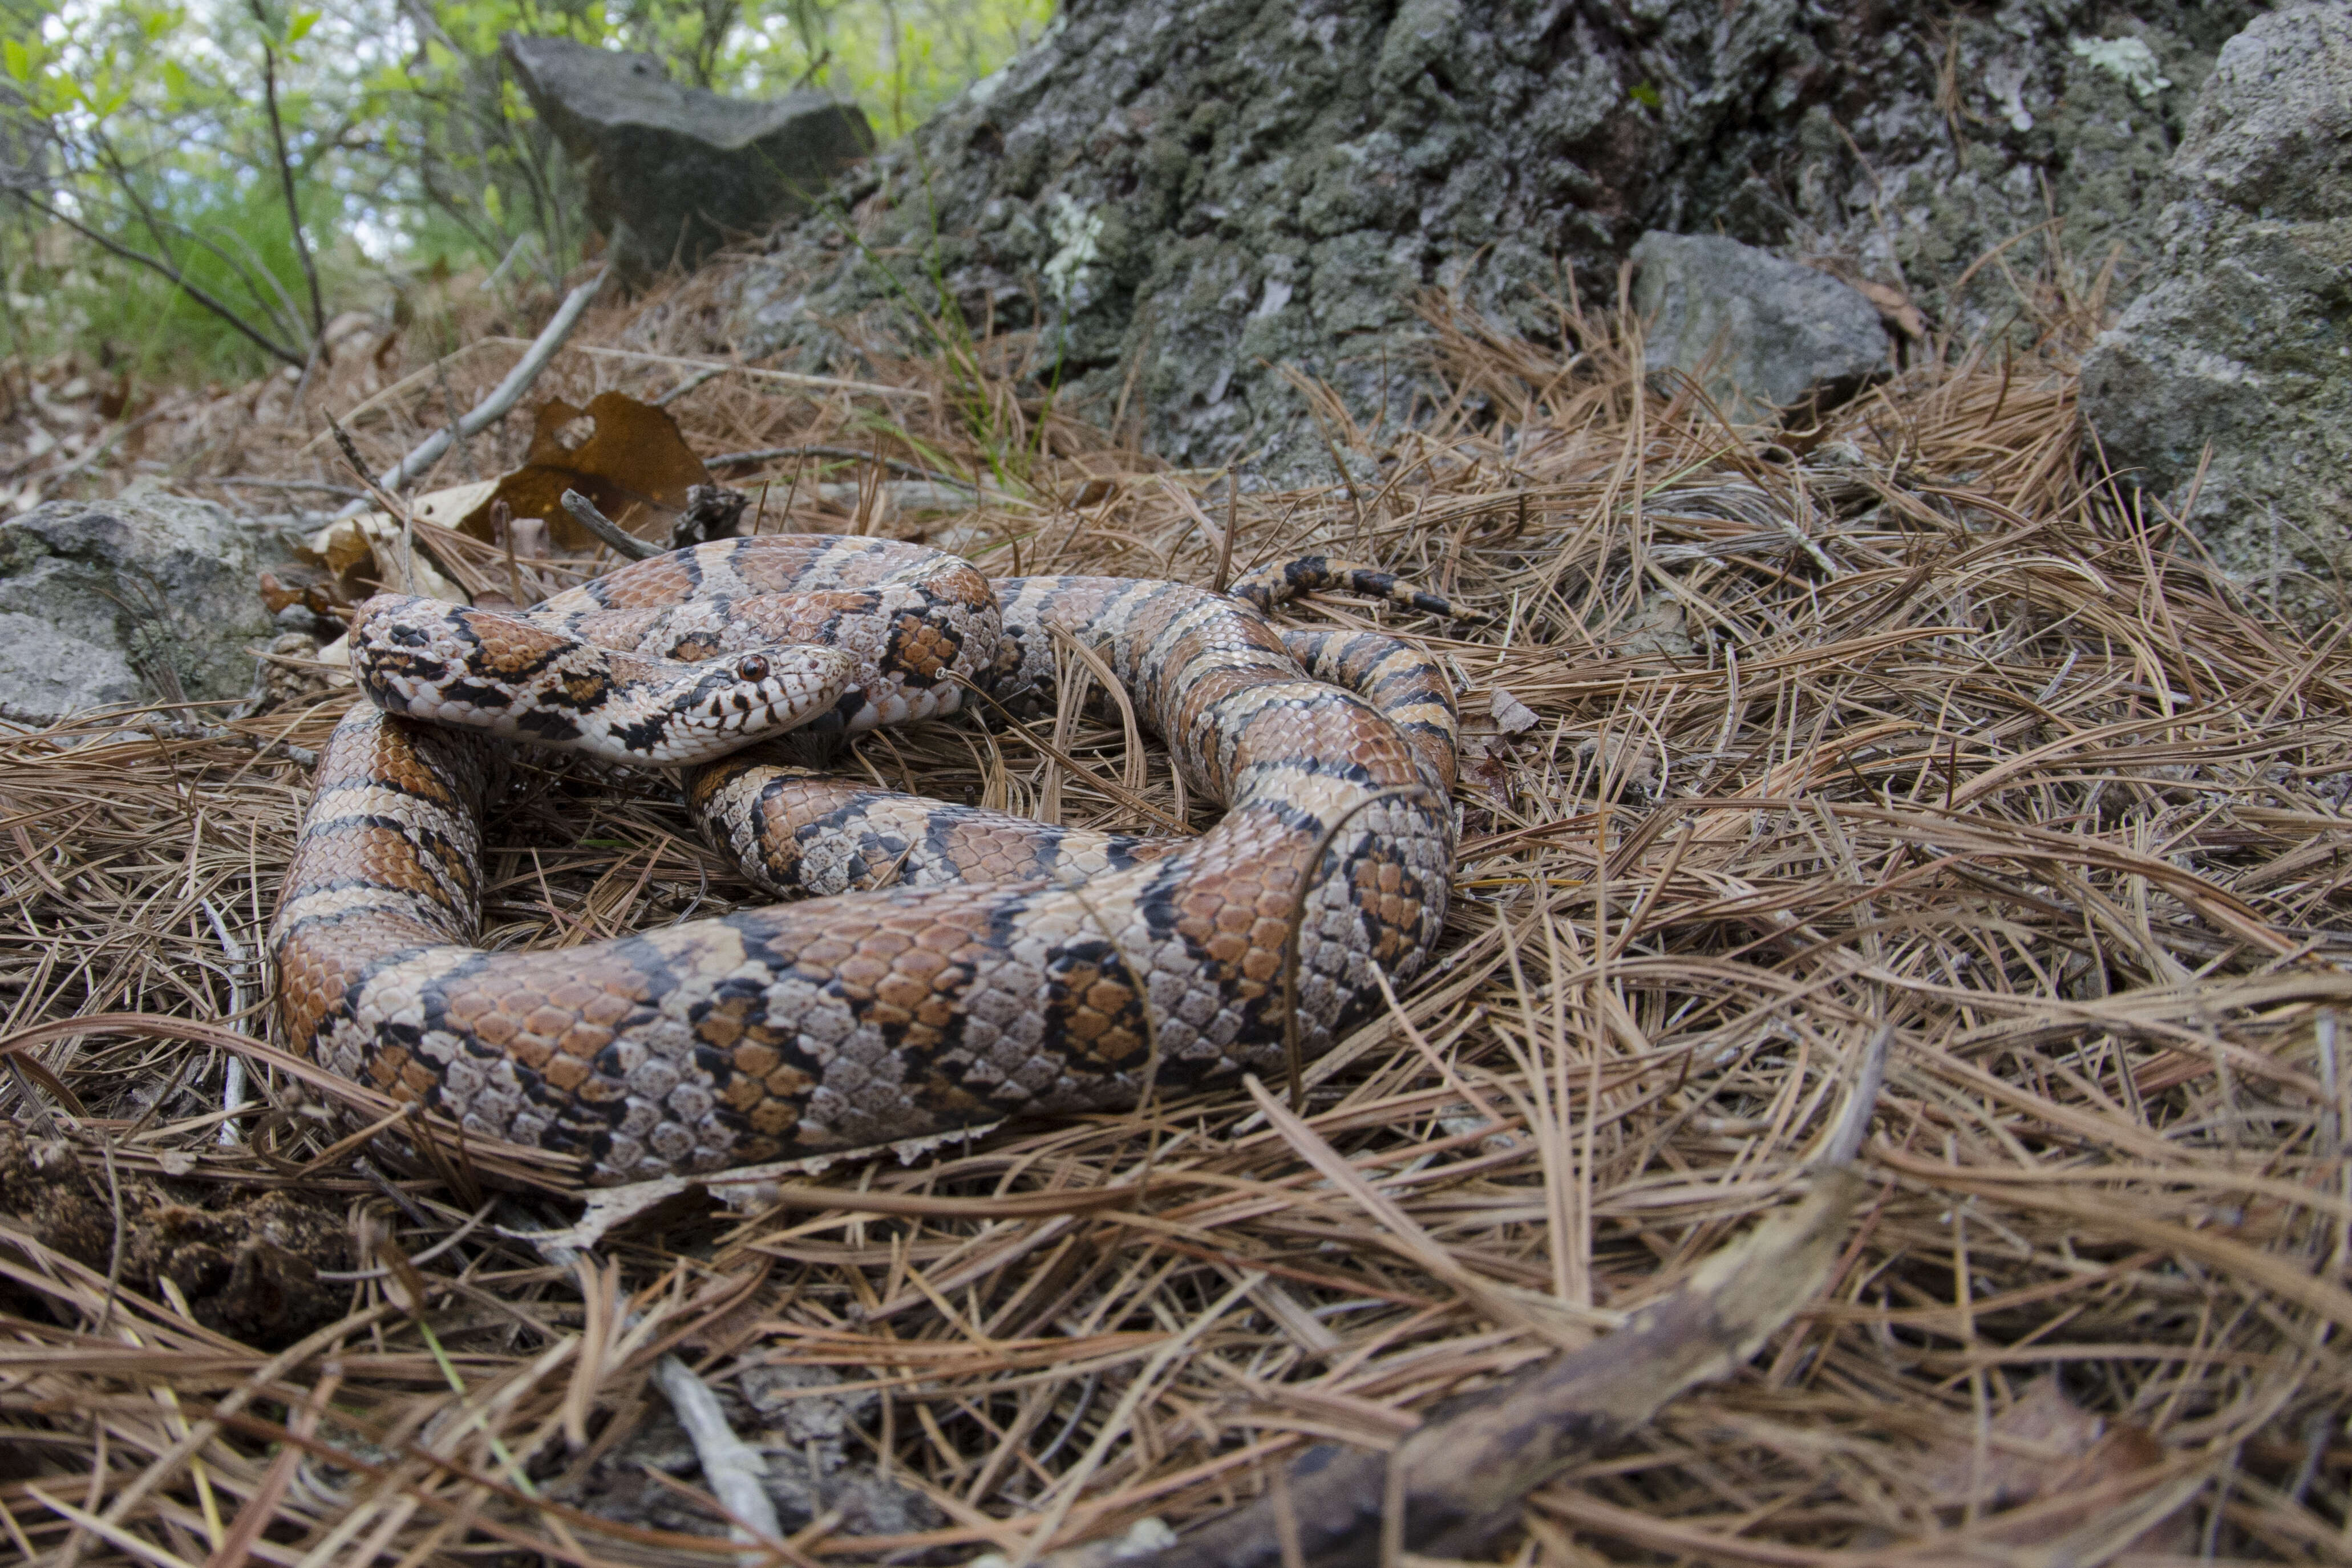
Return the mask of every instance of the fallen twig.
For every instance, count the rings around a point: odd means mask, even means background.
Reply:
[[[144,734],[158,739],[202,740],[247,747],[262,756],[292,761],[305,768],[316,767],[319,753],[310,748],[217,726],[209,726],[131,713],[101,716],[49,714],[0,702],[0,721],[29,730],[44,731],[92,724],[94,719],[110,717],[120,720],[113,728]]]
[[[1475,1552],[1517,1518],[1526,1493],[1606,1444],[1638,1427],[1685,1389],[1727,1375],[1752,1356],[1822,1287],[1864,1186],[1849,1166],[1823,1172],[1802,1205],[1769,1219],[1701,1266],[1684,1288],[1634,1314],[1624,1329],[1503,1385],[1444,1407],[1389,1453],[1316,1448],[1289,1469],[1283,1490],[1194,1532],[1169,1550],[1139,1561],[1155,1568],[1369,1568],[1384,1560],[1383,1537],[1393,1528],[1403,1549],[1423,1556],[1461,1558]],[[1289,1521],[1276,1521],[1276,1495],[1287,1496]],[[1391,1499],[1402,1510],[1402,1521],[1389,1520]]]
[[[435,432],[386,471],[374,476],[374,484],[386,491],[395,491],[425,473],[459,439],[479,433],[510,412],[571,334],[588,305],[593,301],[611,274],[607,267],[573,289],[519,362],[499,383],[456,423]],[[337,516],[355,516],[366,503],[354,500]]]
[[[662,547],[629,535],[602,513],[589,498],[576,490],[566,489],[559,498],[566,512],[600,540],[627,559],[645,559],[665,552]]]

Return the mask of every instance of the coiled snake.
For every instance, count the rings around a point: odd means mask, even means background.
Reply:
[[[1423,965],[1441,932],[1455,841],[1450,802],[1457,719],[1451,684],[1431,656],[1376,632],[1276,631],[1262,611],[1292,592],[1337,585],[1444,609],[1383,574],[1311,559],[1244,580],[1231,596],[1172,582],[1061,576],[991,581],[960,559],[891,540],[772,535],[698,546],[635,563],[513,617],[379,595],[354,624],[354,666],[373,706],[354,708],[323,750],[271,940],[288,1037],[341,1073],[445,1113],[470,1133],[571,1154],[587,1181],[611,1183],[902,1144],[1024,1114],[1122,1108],[1146,1091],[1283,1067],[1288,996],[1303,1055],[1318,1054],[1380,1001],[1374,964],[1401,983]],[[711,839],[782,904],[560,951],[485,952],[478,941],[484,816],[501,771],[496,745],[452,725],[641,762],[687,765],[687,800]],[[1053,681],[1058,635],[1100,656],[1194,790],[1227,807],[1215,827],[1192,839],[1094,833],[885,791],[793,766],[874,725],[955,713],[976,690],[1010,711],[1033,710]],[[799,720],[783,750],[774,745],[702,760]]]

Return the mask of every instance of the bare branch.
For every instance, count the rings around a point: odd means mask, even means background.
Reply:
[[[314,341],[323,338],[325,324],[322,296],[315,263],[303,232],[301,214],[276,90],[276,54],[266,36],[263,42],[265,110],[294,250],[306,279],[310,308],[311,330]],[[250,0],[250,8],[257,23],[267,31],[269,24],[259,0]]]
[[[24,190],[13,190],[6,193],[69,227],[117,256],[158,273],[203,308],[217,316],[257,346],[287,364],[299,368],[307,362],[305,355],[269,338],[221,300],[187,278],[170,261],[127,246]]]
[[[1665,1404],[1696,1384],[1723,1377],[1746,1361],[1826,1283],[1863,1186],[1849,1166],[1823,1171],[1805,1202],[1769,1219],[1701,1264],[1678,1291],[1638,1311],[1624,1328],[1581,1350],[1558,1356],[1488,1392],[1465,1396],[1405,1437],[1393,1453],[1315,1450],[1292,1469],[1281,1491],[1190,1533],[1175,1546],[1138,1562],[1139,1568],[1282,1568],[1294,1551],[1307,1568],[1369,1568],[1399,1553],[1382,1552],[1386,1527],[1400,1526],[1403,1549],[1425,1557],[1467,1557],[1517,1517],[1526,1493],[1601,1447],[1648,1422]],[[1276,1528],[1277,1500],[1288,1502],[1289,1529]],[[1391,1521],[1383,1500],[1394,1501],[1402,1519]],[[1043,1568],[1060,1568],[1056,1554],[1042,1559]]]
[[[428,470],[458,437],[477,434],[510,411],[562,346],[610,275],[610,268],[600,268],[593,277],[573,289],[515,368],[454,426],[446,426],[426,438],[390,469],[374,478],[375,485],[394,492]],[[356,502],[339,515],[349,516],[365,508]]]

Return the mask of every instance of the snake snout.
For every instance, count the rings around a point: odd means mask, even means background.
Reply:
[[[670,748],[672,761],[698,760],[721,755],[755,741],[781,735],[829,712],[856,674],[856,658],[839,650],[812,645],[782,647],[736,653],[709,663],[674,704],[676,738]]]

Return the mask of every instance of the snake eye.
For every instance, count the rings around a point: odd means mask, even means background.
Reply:
[[[762,655],[749,653],[739,660],[736,668],[738,678],[747,682],[759,682],[766,680],[771,673],[769,661]]]

